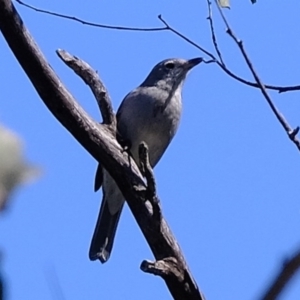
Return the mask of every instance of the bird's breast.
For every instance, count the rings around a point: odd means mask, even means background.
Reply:
[[[171,99],[168,100],[168,93],[155,89],[148,89],[145,91],[141,91],[137,93],[133,92],[127,96],[122,104],[118,113],[118,129],[123,138],[130,141],[131,145],[131,152],[135,160],[138,161],[138,149],[139,145],[143,140],[148,146],[149,150],[150,162],[153,167],[156,164],[166,149],[176,132],[179,124],[182,109],[181,98],[181,92],[177,93],[175,92]]]

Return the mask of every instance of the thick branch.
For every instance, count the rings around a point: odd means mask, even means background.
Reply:
[[[145,204],[147,200],[146,198],[147,190],[139,170],[133,160],[128,157],[109,130],[104,126],[98,124],[88,116],[63,85],[50,66],[28,32],[10,0],[0,0],[0,29],[9,46],[45,104],[53,114],[91,155],[104,166],[115,180],[126,199],[130,208],[146,239],[156,259],[160,260],[169,257],[174,257],[183,277],[177,277],[176,281],[173,276],[166,276],[164,279],[174,299],[204,299],[189,271],[179,246],[165,220],[161,218],[161,226],[156,226]]]
[[[113,111],[111,100],[109,96],[108,92],[104,85],[100,79],[98,73],[93,70],[90,65],[76,57],[71,55],[63,50],[56,50],[58,55],[76,74],[80,76],[85,83],[90,87],[95,97],[101,112],[103,120],[103,124],[107,125],[112,126],[112,129],[115,133],[116,129],[116,119],[115,115]]]

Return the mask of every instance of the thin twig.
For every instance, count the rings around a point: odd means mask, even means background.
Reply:
[[[244,84],[252,87],[259,88],[258,84],[244,79],[241,77],[235,74],[226,67],[221,57],[220,58],[221,51],[216,50],[219,58],[219,60],[211,53],[184,35],[179,32],[179,31],[168,25],[166,21],[159,15],[158,17],[161,22],[165,24],[165,27],[142,28],[136,27],[117,26],[113,25],[107,25],[86,21],[79,18],[66,15],[38,8],[28,4],[20,0],[15,0],[17,3],[35,11],[38,12],[78,22],[85,25],[92,26],[105,29],[118,30],[132,31],[139,32],[151,32],[166,31],[168,30],[172,32],[176,35],[204,53],[208,56],[228,75],[234,79]],[[277,91],[280,93],[292,91],[296,91],[300,90],[300,85],[290,86],[286,86],[264,85],[268,89]]]
[[[162,31],[167,30],[167,28],[159,27],[147,28],[129,27],[123,26],[107,25],[86,21],[79,18],[58,13],[38,8],[28,4],[20,0],[14,0],[19,4],[38,12],[70,20],[81,23],[81,24],[96,27],[107,29],[117,30],[136,31],[152,32],[157,31]]]
[[[213,21],[212,14],[211,1],[209,0],[207,0],[208,10],[208,14],[209,14],[207,18],[209,20],[211,35],[212,35],[212,39],[214,47],[219,58],[220,63],[226,68],[225,64],[222,57],[221,52],[219,49],[217,42],[216,36],[215,34]]]
[[[251,86],[259,89],[259,85],[257,83],[246,80],[242,78],[235,74],[231,71],[217,59],[217,57],[207,50],[206,50],[198,44],[193,41],[183,34],[169,25],[163,18],[160,14],[158,17],[161,22],[166,26],[167,30],[169,30],[193,46],[201,51],[208,56],[227,74],[234,79],[246,85]],[[265,85],[266,88],[272,90],[278,91],[280,93],[291,91],[296,91],[300,90],[300,85],[292,86],[283,86]]]
[[[211,58],[211,59],[216,60],[215,56],[213,54],[206,50],[202,47],[181,33],[170,26],[169,25],[163,18],[162,15],[158,15],[158,19],[165,25],[167,30],[169,30],[174,33],[181,38],[198,49]]]
[[[227,19],[226,19],[224,14],[223,13],[222,9],[219,4],[217,0],[214,0],[216,5],[218,9],[222,19],[224,23],[228,30],[230,28],[229,23],[227,21]]]
[[[226,32],[228,33],[231,38],[232,38],[239,48],[252,74],[255,80],[263,95],[275,116],[282,126],[288,135],[291,141],[295,144],[300,152],[300,140],[296,137],[296,133],[300,130],[298,127],[294,129],[292,128],[284,117],[279,111],[268,94],[265,86],[262,82],[254,69],[253,65],[246,52],[243,45],[243,42],[237,38],[230,26],[224,14],[217,1],[218,0],[214,0],[217,6],[221,16],[227,28]]]
[[[282,268],[277,276],[270,286],[267,291],[261,299],[264,300],[273,300],[277,299],[281,292],[282,292],[286,285],[296,273],[300,268],[300,250],[298,250],[293,257],[285,262]]]

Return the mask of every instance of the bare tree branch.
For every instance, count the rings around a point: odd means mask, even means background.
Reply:
[[[35,11],[38,12],[50,15],[61,18],[70,20],[86,25],[100,28],[116,30],[135,31],[141,31],[150,32],[159,31],[163,31],[167,30],[167,28],[161,27],[147,28],[129,27],[123,26],[107,25],[86,21],[76,17],[66,15],[59,13],[53,12],[35,7],[24,2],[20,0],[15,0],[17,3]]]
[[[157,220],[158,222],[158,227],[161,220],[162,216],[159,198],[158,197],[156,193],[156,184],[153,171],[150,164],[149,157],[148,147],[145,142],[142,142],[139,147],[139,151],[140,167],[147,181],[147,197],[149,200],[152,206],[153,214],[153,218]]]
[[[208,0],[209,12],[209,16],[208,18],[213,35],[212,37],[215,49],[217,53],[218,59],[213,54],[202,47],[174,28],[169,25],[159,14],[158,18],[166,26],[164,27],[143,28],[135,27],[117,26],[113,25],[107,25],[85,21],[79,18],[66,15],[38,8],[28,4],[20,0],[14,0],[19,4],[38,12],[78,22],[85,25],[106,29],[118,30],[135,31],[153,32],[160,31],[166,31],[168,30],[172,32],[208,56],[228,75],[234,79],[246,85],[257,88],[260,88],[256,82],[252,82],[245,79],[235,74],[229,69],[226,66],[222,58],[221,53],[218,48],[216,41],[215,35],[213,32],[213,25],[211,15],[211,4],[210,0]],[[292,91],[296,91],[300,90],[300,85],[288,86],[278,86],[265,84],[265,89],[275,90],[280,93]]]
[[[279,122],[286,132],[288,136],[298,149],[300,152],[300,140],[296,136],[299,131],[299,127],[294,128],[296,129],[291,128],[291,127],[284,117],[279,111],[268,94],[265,86],[262,82],[254,69],[253,65],[244,48],[243,42],[236,37],[227,20],[222,10],[218,4],[217,0],[215,0],[215,3],[225,24],[227,28],[226,32],[228,33],[231,38],[232,38],[239,48],[252,74],[255,80],[263,95],[275,116]]]
[[[94,158],[104,166],[117,183],[146,239],[156,259],[161,260],[172,258],[176,263],[176,267],[179,271],[178,276],[174,276],[173,274],[162,276],[174,299],[194,299],[204,300],[204,298],[199,289],[189,270],[179,246],[163,216],[159,222],[153,217],[148,208],[147,189],[139,170],[134,161],[123,150],[116,140],[115,136],[103,126],[92,120],[67,90],[52,69],[31,36],[10,0],[0,0],[0,29],[6,41],[46,106],[61,123]]]
[[[116,118],[114,114],[110,97],[106,88],[100,79],[98,74],[85,62],[76,57],[71,55],[63,50],[56,50],[58,55],[76,74],[80,76],[85,83],[90,87],[96,99],[102,115],[103,119],[103,124],[112,126],[112,130],[116,132]]]
[[[287,283],[291,281],[292,278],[300,268],[300,250],[298,250],[291,259],[287,260],[283,265],[282,269],[276,277],[261,299],[264,300],[273,300],[277,299],[287,284]]]
[[[163,23],[167,28],[169,30],[179,37],[199,50],[211,58],[225,73],[234,79],[244,84],[252,87],[259,88],[259,86],[256,82],[252,82],[244,79],[235,74],[226,67],[222,62],[217,59],[217,57],[210,52],[205,49],[195,42],[190,39],[189,38],[172,27],[165,21],[161,15],[157,16]],[[271,90],[275,90],[279,92],[280,93],[291,91],[296,91],[300,90],[300,85],[290,86],[281,86],[269,85],[265,85],[266,88]]]
[[[174,276],[175,278],[182,275],[180,271],[177,267],[178,266],[176,260],[172,257],[168,258],[154,262],[144,260],[141,265],[141,270],[145,271],[144,272],[163,277],[168,276]]]
[[[215,50],[219,58],[220,63],[225,67],[226,67],[222,57],[221,51],[219,49],[217,42],[216,36],[215,34],[213,21],[212,14],[211,1],[209,0],[207,0],[208,8],[208,14],[209,14],[207,18],[209,20],[211,35],[212,35],[212,39]]]

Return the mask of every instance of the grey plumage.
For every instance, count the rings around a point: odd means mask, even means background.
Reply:
[[[154,167],[160,159],[174,136],[177,130],[179,124],[182,108],[181,93],[184,80],[189,70],[201,62],[201,57],[189,60],[177,59],[168,59],[161,62],[156,65],[142,84],[137,88],[129,93],[124,99],[117,113],[117,129],[122,140],[129,144],[131,155],[139,166],[138,153],[138,147],[143,140],[149,147],[149,157],[151,166]],[[124,203],[124,199],[121,192],[106,170],[99,165],[96,175],[95,184],[96,190],[103,186],[103,198],[96,226],[90,247],[89,256],[91,260],[99,259],[102,263],[106,262],[109,258],[112,248],[117,226]]]

